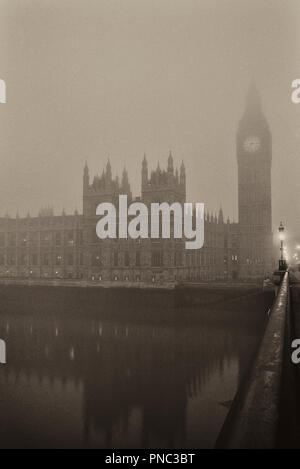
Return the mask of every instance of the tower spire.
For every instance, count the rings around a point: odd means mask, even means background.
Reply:
[[[186,191],[186,179],[185,166],[183,162],[183,160],[180,167],[180,170],[179,181],[182,188],[183,193],[185,199]]]
[[[85,161],[85,164],[83,174],[83,187],[84,191],[87,190],[87,189],[89,185],[89,169],[87,163],[87,161]]]
[[[261,98],[256,85],[254,78],[252,78],[248,89],[246,101],[246,107],[248,111],[261,111]]]
[[[129,193],[130,191],[128,176],[128,175],[125,165],[123,169],[122,178],[121,187],[124,194]]]
[[[111,181],[112,177],[111,166],[109,156],[107,161],[106,168],[106,176],[108,181]]]
[[[223,214],[222,205],[220,205],[218,216],[218,223],[222,223],[224,222],[224,218]]]
[[[145,152],[144,155],[142,163],[142,189],[147,186],[148,182],[148,165],[146,157],[146,156]]]
[[[173,158],[171,150],[169,151],[168,162],[168,173],[172,173],[173,175],[174,169],[173,162]]]
[[[239,269],[238,274],[240,278],[248,279],[263,278],[266,272],[271,272],[272,266],[272,259],[271,186],[272,138],[270,129],[261,107],[261,100],[253,79],[247,92],[246,109],[238,127],[236,139],[236,146],[238,166],[238,206],[239,240]]]

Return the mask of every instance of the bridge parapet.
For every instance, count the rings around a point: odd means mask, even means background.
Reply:
[[[246,380],[242,385],[237,394],[216,443],[216,448],[245,448],[249,449],[262,448],[274,448],[276,443],[281,391],[281,384],[286,327],[289,314],[289,273],[285,272],[278,294],[272,307],[263,338],[253,364]]]

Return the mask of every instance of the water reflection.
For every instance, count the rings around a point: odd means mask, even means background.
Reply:
[[[0,367],[0,412],[1,416],[0,443],[1,447],[115,447],[119,448],[160,447],[211,447],[222,424],[251,351],[255,349],[258,338],[257,333],[222,325],[218,327],[203,323],[196,326],[145,326],[113,322],[104,322],[91,318],[47,318],[17,315],[0,315],[0,337],[7,341],[7,365]]]

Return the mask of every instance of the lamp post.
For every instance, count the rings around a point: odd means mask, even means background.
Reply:
[[[286,263],[284,257],[284,237],[285,239],[284,232],[284,227],[282,222],[280,222],[279,229],[278,228],[279,232],[280,248],[280,255],[279,266],[279,270],[286,270]]]
[[[296,260],[298,267],[298,271],[300,271],[300,264],[298,255],[299,255],[300,246],[298,243],[296,246]]]

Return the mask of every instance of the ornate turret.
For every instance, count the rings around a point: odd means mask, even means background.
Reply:
[[[219,224],[224,223],[224,219],[222,207],[220,207],[218,215],[218,222]]]
[[[106,166],[106,180],[107,182],[111,182],[112,178],[112,174],[110,161],[109,158],[108,158]]]
[[[148,164],[146,159],[146,155],[144,153],[144,157],[142,163],[142,188],[147,186],[148,182]]]
[[[257,88],[254,80],[252,79],[251,84],[250,82],[249,88],[247,93],[246,104],[246,110],[247,112],[251,111],[255,113],[261,112],[261,98]]]
[[[52,207],[48,206],[44,206],[46,207],[41,207],[38,214],[39,217],[52,217],[54,216],[54,212]],[[17,217],[18,219],[18,215],[17,213]]]
[[[132,200],[132,195],[128,178],[128,174],[125,168],[122,174],[121,184],[118,176],[112,178],[112,170],[109,158],[105,168],[100,176],[96,173],[91,184],[88,184],[88,172],[85,170],[86,185],[87,189],[83,194],[83,216],[94,216],[95,214],[96,208],[100,203],[109,201],[113,203],[117,204],[119,195],[126,194],[129,200]]]
[[[173,174],[174,172],[173,159],[171,151],[169,153],[168,161],[168,165],[167,169],[168,173]]]
[[[186,179],[185,166],[183,162],[183,160],[180,168],[180,185],[182,185],[184,189],[185,192],[186,184]]]
[[[168,158],[167,173],[168,184],[170,187],[174,187],[174,170],[173,159],[171,151],[170,150]]]
[[[170,203],[175,201],[184,202],[186,193],[185,191],[186,181],[184,164],[182,163],[180,171],[180,176],[177,169],[174,172],[174,162],[172,154],[170,150],[168,157],[166,169],[162,168],[159,161],[155,170],[152,170],[148,179],[148,165],[145,155],[142,164],[142,191],[141,196],[146,202],[159,201],[165,201]]]
[[[128,178],[128,174],[126,168],[124,167],[122,176],[121,189],[121,193],[125,195],[126,193],[131,199],[131,193],[130,186]]]
[[[88,189],[89,185],[89,171],[88,166],[86,161],[85,163],[83,175],[83,188],[84,192]]]

